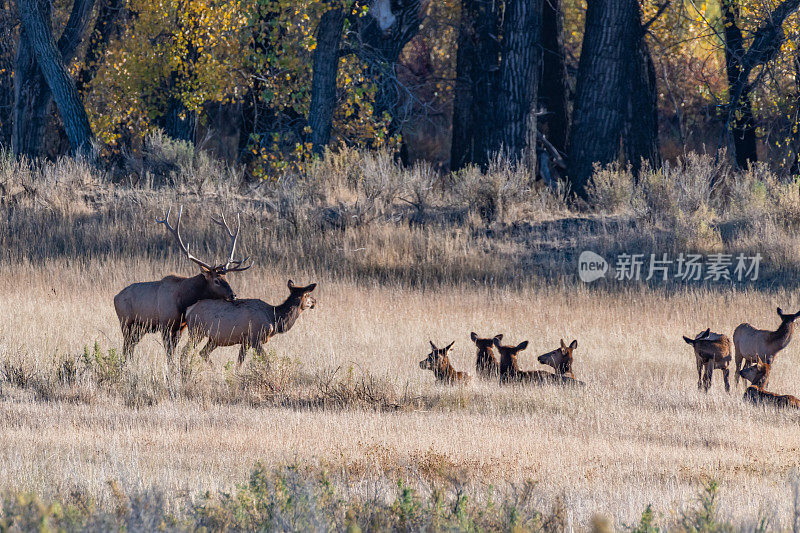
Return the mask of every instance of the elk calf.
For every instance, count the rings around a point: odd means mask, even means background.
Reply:
[[[452,342],[444,348],[440,349],[431,341],[429,341],[432,349],[427,358],[419,362],[420,369],[433,371],[435,377],[438,382],[451,385],[458,383],[467,383],[471,381],[471,377],[468,373],[455,370],[451,364],[447,353],[452,347],[455,341]]]
[[[745,367],[738,373],[746,380],[753,384],[746,389],[743,400],[751,402],[755,404],[770,404],[776,407],[785,408],[789,407],[794,408],[800,408],[800,399],[790,395],[781,395],[766,391],[764,387],[769,377],[770,369],[771,365],[759,358],[756,364]]]
[[[697,335],[694,339],[684,336],[683,340],[694,348],[698,375],[698,388],[707,392],[711,386],[713,369],[718,369],[722,370],[726,392],[730,390],[729,379],[729,365],[731,361],[731,344],[727,335],[710,332],[710,328]]]
[[[550,379],[555,382],[583,386],[585,383],[575,378],[572,370],[573,358],[573,353],[578,345],[577,340],[573,340],[568,347],[562,339],[560,339],[560,345],[557,349],[539,356],[538,361],[542,364],[552,367],[555,372]]]
[[[760,356],[767,364],[772,364],[777,353],[788,345],[794,332],[795,320],[800,316],[800,312],[793,314],[784,314],[779,306],[776,311],[781,320],[780,326],[774,331],[757,329],[747,323],[740,324],[735,330],[733,335],[736,369],[735,381],[738,384],[742,362],[746,361],[750,364],[755,364]]]
[[[500,365],[493,352],[494,343],[502,340],[503,335],[499,334],[492,338],[480,338],[473,331],[470,335],[472,340],[477,345],[476,367],[476,372],[478,376],[487,379],[497,378],[499,375]]]
[[[200,356],[208,363],[210,353],[219,346],[227,346],[240,345],[238,360],[238,368],[243,364],[248,348],[253,347],[259,355],[264,355],[263,344],[276,334],[285,333],[295,324],[302,311],[316,307],[316,301],[310,294],[317,285],[297,286],[290,279],[287,284],[291,294],[280,306],[274,306],[258,299],[242,299],[233,301],[213,300],[203,300],[187,309],[186,320],[189,331],[189,340],[181,355],[181,368],[185,368],[188,353],[203,337],[208,337],[208,343],[201,349]]]

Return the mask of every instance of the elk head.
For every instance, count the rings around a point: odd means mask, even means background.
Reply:
[[[427,358],[419,362],[420,368],[424,370],[431,370],[435,372],[439,369],[443,369],[449,366],[449,360],[447,354],[454,344],[455,340],[444,348],[437,348],[435,344],[429,340],[432,350],[428,355]]]
[[[559,347],[553,351],[543,354],[538,357],[538,361],[542,364],[550,366],[559,374],[566,374],[572,372],[573,352],[577,347],[577,340],[573,340],[568,347],[561,338]]]
[[[777,314],[781,319],[782,323],[792,323],[800,316],[800,312],[792,314],[791,313],[787,314],[783,313],[781,308],[777,306]]]
[[[237,213],[237,229],[233,233],[222,215],[220,220],[212,218],[213,222],[223,227],[231,240],[229,258],[225,263],[214,266],[201,260],[192,254],[184,243],[180,234],[180,225],[182,217],[182,206],[180,206],[176,223],[174,227],[170,225],[169,220],[171,208],[163,219],[155,219],[157,223],[164,224],[165,228],[172,234],[184,255],[199,266],[203,277],[206,281],[206,285],[202,299],[224,299],[229,301],[234,300],[236,296],[226,279],[225,275],[229,272],[237,272],[249,269],[252,265],[243,266],[249,259],[234,260],[240,225],[239,215]]]
[[[470,336],[472,341],[475,343],[479,350],[484,351],[491,353],[495,341],[499,342],[502,341],[503,334],[499,334],[492,338],[479,338],[475,332],[471,332]]]
[[[496,336],[493,340],[493,344],[498,350],[500,354],[500,371],[502,375],[508,372],[510,368],[517,369],[517,354],[521,351],[527,348],[528,344],[529,344],[527,340],[515,346],[505,346],[500,344],[500,340]]]
[[[738,372],[740,376],[757,387],[761,387],[768,381],[770,370],[770,364],[758,357],[757,362],[754,364],[745,367]]]
[[[288,287],[290,291],[290,299],[298,299],[300,302],[300,310],[313,309],[316,304],[316,299],[309,293],[316,288],[316,282],[306,286],[301,286],[295,285],[293,281],[289,279],[288,283]]]

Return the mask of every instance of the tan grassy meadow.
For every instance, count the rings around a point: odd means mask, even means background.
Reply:
[[[113,507],[118,488],[128,493],[159,492],[179,514],[182,502],[195,501],[205,492],[228,492],[245,481],[257,461],[269,469],[295,464],[304,473],[329,472],[344,499],[366,499],[377,492],[391,502],[399,480],[423,494],[467,487],[479,507],[492,491],[500,498],[517,493],[531,480],[536,507],[544,512],[563,504],[563,529],[588,529],[598,515],[618,526],[635,524],[650,503],[663,527],[679,527],[682,515],[694,507],[703,484],[715,479],[720,484],[717,514],[735,528],[793,529],[798,516],[795,490],[800,476],[800,413],[744,405],[742,383],[727,395],[717,372],[709,395],[698,392],[693,352],[680,338],[708,327],[730,335],[740,321],[776,328],[775,306],[796,310],[800,301],[788,282],[748,286],[584,286],[575,281],[573,251],[589,243],[609,251],[634,234],[653,243],[686,244],[663,222],[619,224],[620,212],[577,214],[564,207],[519,216],[544,232],[519,234],[520,222],[484,221],[469,211],[459,220],[411,225],[387,207],[372,222],[334,229],[289,228],[269,193],[244,192],[215,185],[131,186],[71,170],[52,173],[71,177],[62,183],[40,168],[36,193],[17,188],[7,170],[2,217],[8,222],[1,235],[0,325],[0,493],[34,492],[49,499],[80,492],[93,496],[101,507]],[[242,246],[256,261],[256,267],[229,279],[239,295],[279,303],[287,295],[286,281],[317,282],[317,308],[304,314],[293,329],[269,342],[270,365],[251,359],[240,374],[233,370],[236,348],[216,349],[213,369],[196,362],[191,376],[180,383],[167,366],[158,336],[150,335],[138,346],[135,360],[118,374],[104,358],[123,344],[112,303],[113,294],[133,281],[156,279],[169,272],[194,274],[151,218],[178,201],[187,205],[187,235],[213,249],[222,242],[199,212],[209,206],[244,212]],[[577,338],[575,374],[587,383],[585,390],[508,386],[477,380],[465,387],[441,387],[417,363],[429,353],[428,340],[444,344],[455,340],[454,365],[474,373],[475,349],[469,331],[485,336],[503,333],[507,342],[531,341],[522,358],[524,368],[539,368],[535,356]],[[757,236],[773,219],[733,232],[695,235],[748,251],[755,241],[770,247],[774,280],[793,271],[797,237],[778,245]],[[795,340],[777,359],[769,386],[777,392],[800,394],[800,349]],[[600,231],[567,233],[584,219],[602,224]],[[435,200],[429,211],[446,211],[443,200]],[[9,190],[21,190],[13,203]]]

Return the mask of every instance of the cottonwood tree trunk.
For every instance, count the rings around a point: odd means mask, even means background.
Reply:
[[[461,0],[461,20],[459,29],[453,111],[453,127],[451,145],[451,170],[457,170],[469,164],[475,164],[485,168],[488,163],[488,153],[491,148],[490,139],[486,133],[493,130],[496,117],[494,112],[498,83],[500,44],[499,0]]]
[[[740,168],[746,168],[749,162],[757,162],[757,146],[755,126],[748,86],[744,84],[741,95],[735,102],[731,100],[732,114],[730,121],[730,130],[733,141],[736,164]],[[744,42],[742,32],[738,25],[739,7],[735,0],[721,0],[724,22],[726,70],[729,88],[733,88],[742,73],[741,61],[745,53]]]
[[[661,163],[660,147],[658,133],[658,97],[656,73],[649,47],[645,38],[645,31],[642,26],[641,13],[638,3],[634,0],[635,8],[630,9],[630,18],[628,22],[629,36],[629,55],[627,80],[628,88],[625,128],[623,134],[623,146],[625,158],[630,162],[634,176],[638,176],[643,160],[650,164],[650,168],[658,168]]]
[[[92,157],[91,141],[93,137],[85,109],[66,65],[73,57],[82,39],[93,5],[93,0],[75,0],[69,19],[58,43],[54,41],[51,28],[51,8],[48,0],[17,0],[22,23],[16,61],[14,118],[12,133],[12,148],[15,154],[38,158],[52,101],[55,99],[73,153]]]
[[[543,0],[542,25],[542,72],[539,88],[539,104],[547,113],[540,119],[545,127],[541,128],[549,141],[562,154],[566,153],[569,120],[568,113],[568,96],[566,63],[563,42],[563,15],[561,0]]]
[[[628,72],[626,57],[630,52],[626,45],[627,27],[631,6],[637,0],[593,0],[587,3],[585,31],[580,60],[568,152],[568,173],[574,191],[585,198],[587,184],[591,178],[594,163],[607,164],[617,159],[619,153],[620,137],[626,114],[624,105],[626,101],[622,88],[623,81]]]
[[[313,151],[318,154],[322,153],[330,140],[332,121],[336,105],[336,95],[339,53],[344,21],[344,13],[342,8],[331,8],[324,12],[320,20],[317,32],[317,43],[314,51],[313,66],[312,93],[308,119],[308,124],[311,130],[311,139]]]
[[[408,42],[417,34],[426,12],[428,0],[372,0],[367,16],[357,17],[359,41],[356,52],[361,60],[367,64],[370,77],[375,80],[378,87],[374,104],[374,115],[379,117],[386,113],[391,117],[389,129],[391,134],[398,133],[405,121],[409,118],[412,108],[410,96],[398,81],[396,69],[400,53]]]
[[[541,50],[540,46],[541,26],[542,0],[507,0],[505,10],[503,25],[502,56],[500,67],[500,79],[497,110],[498,127],[495,134],[495,151],[503,151],[513,160],[520,160],[527,155],[532,168],[535,168],[536,146],[536,115],[538,84],[541,66]]]
[[[84,95],[96,74],[102,62],[103,55],[108,47],[111,37],[119,31],[119,23],[125,10],[126,0],[102,0],[98,8],[98,12],[93,29],[90,34],[89,41],[82,67],[76,81],[77,89]]]

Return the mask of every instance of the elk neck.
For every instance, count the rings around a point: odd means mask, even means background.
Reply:
[[[450,380],[454,378],[456,374],[455,370],[450,364],[448,359],[442,358],[434,370],[435,377],[440,380]]]
[[[284,333],[290,330],[300,315],[301,310],[300,307],[302,300],[302,295],[290,295],[285,302],[274,308],[276,333]]]
[[[777,348],[781,349],[787,346],[790,341],[794,331],[795,325],[793,321],[783,321],[776,331],[770,333],[769,338],[769,342],[772,344],[777,344]]]
[[[207,282],[203,274],[199,274],[192,277],[182,278],[180,281],[180,289],[177,294],[177,298],[179,302],[178,308],[184,311],[190,306],[202,299],[212,297],[206,292]]]

